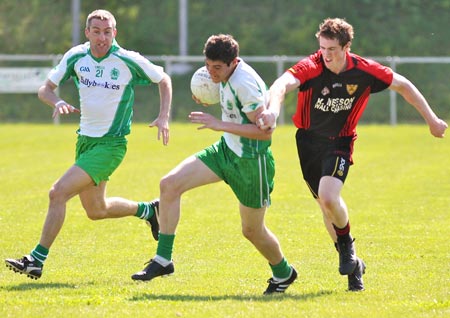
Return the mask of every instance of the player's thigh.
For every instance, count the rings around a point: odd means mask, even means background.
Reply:
[[[106,207],[106,187],[107,181],[102,181],[96,186],[92,184],[78,194],[83,207],[89,216],[91,211],[95,211],[104,210]]]
[[[204,185],[220,181],[222,179],[216,174],[204,163],[195,156],[190,156],[184,160],[161,179],[160,186],[162,192],[172,191],[173,192],[182,193],[190,189]]]
[[[88,187],[93,185],[93,182],[89,175],[82,169],[74,164],[71,168],[69,168],[61,178],[57,180],[50,191],[50,198],[52,199],[61,198],[67,200],[78,194]]]
[[[330,202],[331,201],[339,201],[340,199],[340,194],[343,186],[343,182],[339,179],[331,176],[323,176],[320,181],[319,186],[319,195],[320,201]]]

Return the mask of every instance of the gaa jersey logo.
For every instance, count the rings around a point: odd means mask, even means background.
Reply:
[[[347,84],[346,87],[346,89],[349,95],[353,95],[356,91],[358,87],[358,85],[356,84]]]
[[[117,68],[113,68],[110,73],[110,76],[112,80],[117,80],[120,74],[119,70]]]

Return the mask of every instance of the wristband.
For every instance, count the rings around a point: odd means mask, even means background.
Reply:
[[[58,101],[56,104],[55,102],[55,106],[54,104],[55,108],[62,104],[68,104],[63,100]]]

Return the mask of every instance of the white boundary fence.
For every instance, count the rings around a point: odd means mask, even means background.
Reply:
[[[145,55],[149,60],[157,64],[164,64],[165,71],[170,75],[175,74],[182,74],[191,71],[192,66],[188,63],[200,63],[204,61],[204,56],[186,56],[164,55],[157,56],[149,55]],[[372,59],[389,66],[395,71],[399,64],[450,64],[450,57],[388,57],[371,57]],[[254,62],[271,63],[276,65],[277,77],[281,75],[287,67],[295,63],[305,56],[241,56],[244,60],[250,63]],[[35,61],[40,63],[47,62],[53,67],[57,64],[63,55],[12,55],[0,54],[0,62],[4,61],[23,62],[31,62]],[[397,95],[394,91],[390,91],[390,122],[392,126],[397,124]],[[0,86],[2,82],[2,74],[11,74],[11,68],[7,67],[0,67]],[[285,117],[283,111],[280,115],[280,124],[285,124]],[[5,75],[3,81],[7,81],[11,75]],[[28,66],[27,69],[39,69],[39,67]],[[4,90],[0,90],[0,93],[4,93]],[[18,76],[14,80],[20,79]]]

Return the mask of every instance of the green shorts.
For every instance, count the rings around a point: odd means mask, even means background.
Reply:
[[[127,150],[127,141],[125,137],[91,137],[78,135],[76,150],[75,165],[84,170],[92,179],[97,186],[102,181],[108,181],[111,175],[120,164],[122,162]]]
[[[270,149],[255,158],[242,158],[236,155],[226,144],[223,138],[220,141],[195,154],[195,156],[208,166],[217,175],[229,185],[241,204],[248,207],[255,208],[259,208],[270,205],[270,193],[272,192],[274,185],[275,165],[273,157]]]

